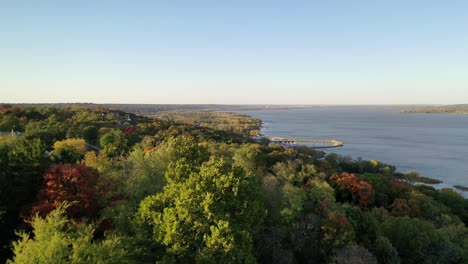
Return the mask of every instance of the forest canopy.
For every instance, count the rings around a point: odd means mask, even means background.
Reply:
[[[374,160],[356,160],[331,153],[324,156],[309,147],[285,147],[268,141],[254,142],[250,138],[260,127],[260,121],[246,116],[218,113],[216,118],[207,118],[205,113],[183,113],[157,119],[99,107],[17,107],[1,105],[0,113],[0,262],[18,263],[468,263],[468,201],[452,189],[436,189],[426,184],[429,180],[416,173],[402,175],[391,165]]]

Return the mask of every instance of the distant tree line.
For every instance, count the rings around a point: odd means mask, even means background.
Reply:
[[[260,129],[262,124],[260,119],[255,118],[248,116],[234,113],[224,112],[198,111],[172,111],[170,112],[160,112],[153,116],[162,120],[182,123],[212,128],[212,129],[221,130],[233,133],[240,134],[250,137],[257,136],[260,134]]]
[[[425,113],[446,114],[468,114],[468,105],[464,104],[460,104],[462,105],[455,105],[433,106],[426,106],[414,107],[406,108],[401,110],[402,113]]]

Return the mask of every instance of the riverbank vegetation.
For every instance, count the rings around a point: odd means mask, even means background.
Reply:
[[[70,108],[36,107],[20,108],[4,106],[0,108],[1,139],[0,144],[0,225],[1,259],[10,263],[294,263],[468,263],[468,201],[451,189],[438,190],[403,177],[395,172],[395,167],[375,160],[356,160],[329,153],[323,158],[310,147],[288,148],[265,140],[260,143],[251,142],[246,132],[233,133],[200,126],[184,124],[169,119],[159,120],[104,108]]]
[[[410,171],[405,174],[400,174],[402,175],[396,174],[396,176],[401,176],[401,179],[403,179],[410,183],[411,184],[419,183],[434,184],[439,184],[443,182],[439,180],[432,178],[419,175],[418,173],[413,171]]]
[[[460,190],[467,191],[468,191],[468,187],[466,186],[458,185],[454,185],[454,187]]]
[[[417,113],[424,113],[445,114],[468,114],[468,105],[464,104],[459,104],[461,105],[455,105],[433,106],[426,106],[416,107],[406,108],[401,110],[402,113],[410,113],[408,114]]]

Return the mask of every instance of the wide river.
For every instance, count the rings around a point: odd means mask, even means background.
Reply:
[[[385,163],[395,165],[400,172],[415,171],[425,176],[439,179],[443,181],[438,187],[451,187],[458,184],[468,186],[468,115],[430,114],[400,114],[398,107],[317,107],[309,108],[282,110],[267,110],[235,111],[259,118],[263,121],[262,135],[305,139],[336,139],[345,143],[344,147],[329,149],[325,151],[351,156],[354,158],[375,159]],[[457,191],[468,197],[468,192]]]

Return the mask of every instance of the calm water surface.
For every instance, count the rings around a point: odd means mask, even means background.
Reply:
[[[445,182],[438,187],[450,187],[458,184],[468,186],[468,115],[424,114],[400,114],[398,107],[318,107],[316,108],[281,110],[238,111],[238,112],[263,119],[264,125],[261,133],[268,136],[277,136],[307,139],[336,139],[344,142],[346,146],[327,150],[343,155],[349,155],[355,158],[374,159],[397,166],[399,172],[416,171],[425,176],[439,179]],[[468,192],[462,192],[466,198]]]

